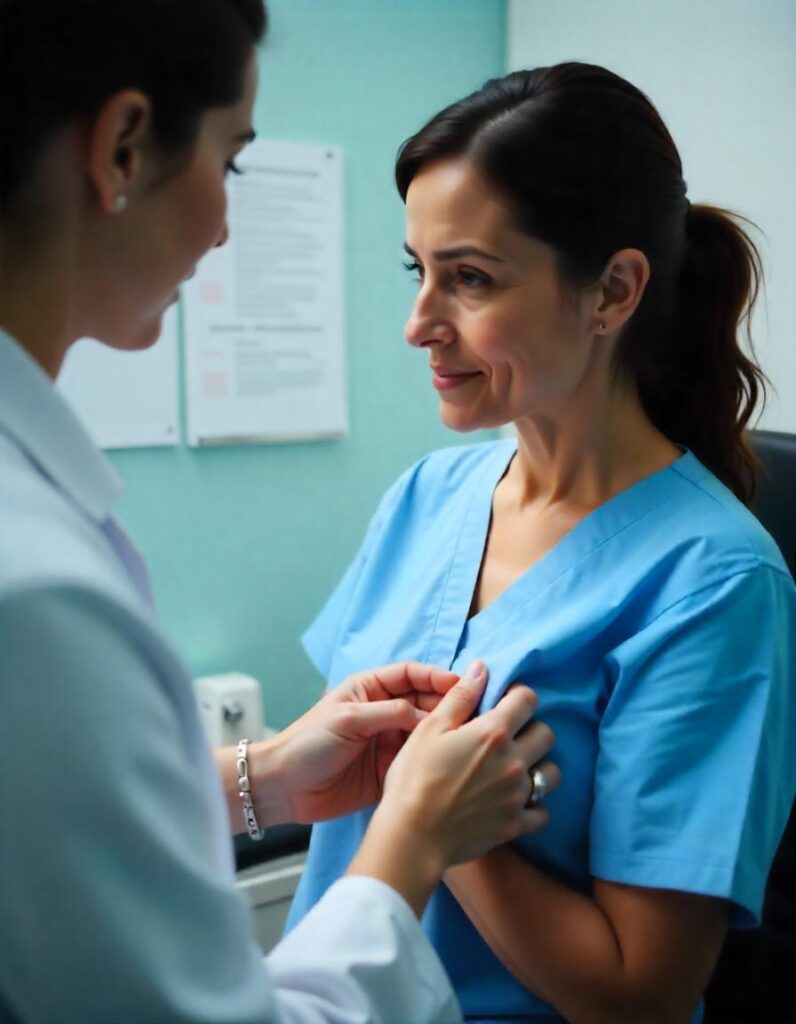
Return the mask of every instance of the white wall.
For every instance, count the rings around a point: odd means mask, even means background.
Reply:
[[[624,76],[645,91],[659,109],[680,150],[691,200],[724,206],[749,216],[765,233],[761,246],[766,266],[767,291],[752,325],[757,354],[779,394],[771,397],[760,426],[796,433],[796,0],[508,0],[507,59],[509,71],[577,59],[602,65]]]

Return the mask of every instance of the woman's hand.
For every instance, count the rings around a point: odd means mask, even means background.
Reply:
[[[457,674],[421,664],[405,662],[355,674],[321,699],[313,708],[273,739],[249,744],[249,763],[252,792],[259,824],[267,826],[287,821],[309,823],[351,813],[380,800],[386,772],[406,738],[457,681]],[[235,768],[234,747],[215,751],[216,761],[223,778],[234,832],[242,831],[245,825],[241,812]]]
[[[486,667],[477,662],[472,671],[447,693],[435,711],[419,724],[393,761],[386,778],[383,797],[349,873],[370,875],[391,884],[420,913],[432,890],[448,867],[478,856],[497,845],[543,828],[549,818],[545,807],[527,804],[533,792],[528,769],[543,759],[554,743],[552,731],[542,723],[528,724],[536,706],[536,694],[524,687],[514,687],[492,710],[469,722],[486,685]],[[551,772],[551,789],[559,784],[558,772]]]

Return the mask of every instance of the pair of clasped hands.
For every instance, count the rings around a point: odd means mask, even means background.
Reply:
[[[365,838],[349,869],[349,874],[371,875],[393,886],[419,912],[448,867],[476,858],[493,847],[542,829],[549,819],[546,807],[533,801],[532,768],[542,767],[548,791],[557,787],[560,777],[556,766],[544,760],[554,741],[549,727],[533,720],[537,696],[525,686],[513,686],[493,709],[473,719],[487,683],[487,667],[477,660],[460,679],[455,673],[417,663],[400,663],[351,676],[282,733],[251,750],[261,765],[268,765],[255,802],[261,823],[295,822],[308,823],[341,816],[378,803]]]

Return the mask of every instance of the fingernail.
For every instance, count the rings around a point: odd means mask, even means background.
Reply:
[[[480,684],[485,680],[487,672],[487,668],[484,662],[479,659],[475,659],[468,668],[464,676],[478,684]]]

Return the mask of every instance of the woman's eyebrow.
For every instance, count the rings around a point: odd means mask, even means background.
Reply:
[[[433,258],[438,261],[443,261],[460,258],[468,256],[475,256],[495,262],[500,263],[505,263],[506,261],[475,246],[469,245],[460,246],[436,251],[432,253]],[[404,248],[408,254],[414,258],[418,256],[408,244],[404,242]]]

